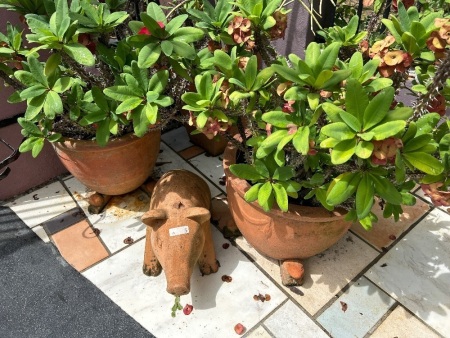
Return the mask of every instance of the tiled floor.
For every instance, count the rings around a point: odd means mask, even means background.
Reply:
[[[148,208],[150,198],[141,190],[122,196],[113,197],[101,215],[88,214],[86,201],[90,192],[71,175],[6,204],[43,240],[54,244],[66,260],[145,328],[157,337],[234,337],[234,325],[241,322],[246,328],[245,337],[409,337],[450,337],[450,210],[432,207],[418,190],[416,206],[406,209],[399,223],[383,219],[370,233],[355,225],[334,247],[305,261],[307,276],[302,287],[285,287],[281,285],[278,262],[261,256],[241,236],[232,241],[226,240],[219,230],[227,222],[222,177],[221,157],[210,157],[189,142],[184,127],[164,134],[160,156],[153,176],[158,177],[170,169],[183,168],[200,174],[207,181],[214,199],[216,226],[212,226],[216,252],[221,267],[217,273],[205,277],[195,268],[191,281],[191,293],[181,297],[181,305],[192,304],[195,310],[188,316],[179,311],[174,319],[171,314],[174,297],[165,292],[166,283],[164,273],[157,277],[147,277],[142,272],[145,228],[139,219]],[[254,300],[254,295],[270,295],[270,301]],[[231,276],[231,282],[222,281],[224,275]]]

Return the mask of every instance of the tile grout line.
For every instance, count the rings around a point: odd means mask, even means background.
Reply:
[[[359,278],[364,277],[380,291],[385,294],[395,302],[401,305],[406,309],[400,302],[389,294],[370,279],[370,277],[366,276],[365,273],[378,263],[383,257],[409,233],[424,219],[436,208],[431,208],[426,212],[419,218],[407,229],[383,252],[373,259],[371,263],[366,266],[366,267],[342,288],[337,292],[335,296],[326,303],[322,308],[318,310],[314,316],[315,319],[319,317],[334,304],[337,299],[343,295],[352,285],[354,285]],[[422,320],[418,317],[412,313],[408,310],[414,317],[422,322]],[[424,324],[428,327],[435,331],[432,327],[425,323]]]

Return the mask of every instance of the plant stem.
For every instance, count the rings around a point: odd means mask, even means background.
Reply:
[[[86,82],[87,88],[91,89],[93,85],[97,85],[99,87],[103,86],[102,85],[100,79],[99,79],[95,76],[87,71],[85,68],[80,65],[74,60],[64,53],[62,53],[62,59],[65,64],[73,71],[84,81]]]
[[[25,86],[21,83],[15,79],[8,76],[4,71],[0,70],[0,78],[2,78],[6,84],[7,84],[12,87],[16,90],[21,90],[25,88]]]
[[[419,96],[414,105],[414,113],[410,120],[414,121],[425,114],[428,110],[427,108],[431,102],[435,99],[436,95],[438,95],[440,90],[444,87],[447,80],[450,76],[450,52],[447,52],[445,58],[441,62],[437,69],[434,77],[432,82],[428,85],[426,93]]]

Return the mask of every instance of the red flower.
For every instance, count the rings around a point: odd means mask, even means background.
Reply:
[[[151,34],[147,27],[144,27],[140,29],[138,33],[138,35],[148,35],[150,36]]]
[[[149,31],[147,27],[143,27],[139,30],[138,35],[146,35],[151,36],[151,32]],[[165,26],[163,22],[159,21],[157,22],[158,24],[162,29],[166,27]]]

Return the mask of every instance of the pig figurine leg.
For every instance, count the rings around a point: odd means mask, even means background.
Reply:
[[[152,248],[151,241],[151,234],[152,230],[151,226],[146,228],[145,251],[144,256],[143,273],[149,276],[157,276],[161,273],[162,269],[162,267],[159,262]]]
[[[200,271],[203,275],[208,275],[217,272],[219,268],[219,264],[216,258],[213,242],[211,230],[211,226],[209,220],[202,224],[204,231],[205,237],[205,241],[203,249],[201,254],[198,260]]]

